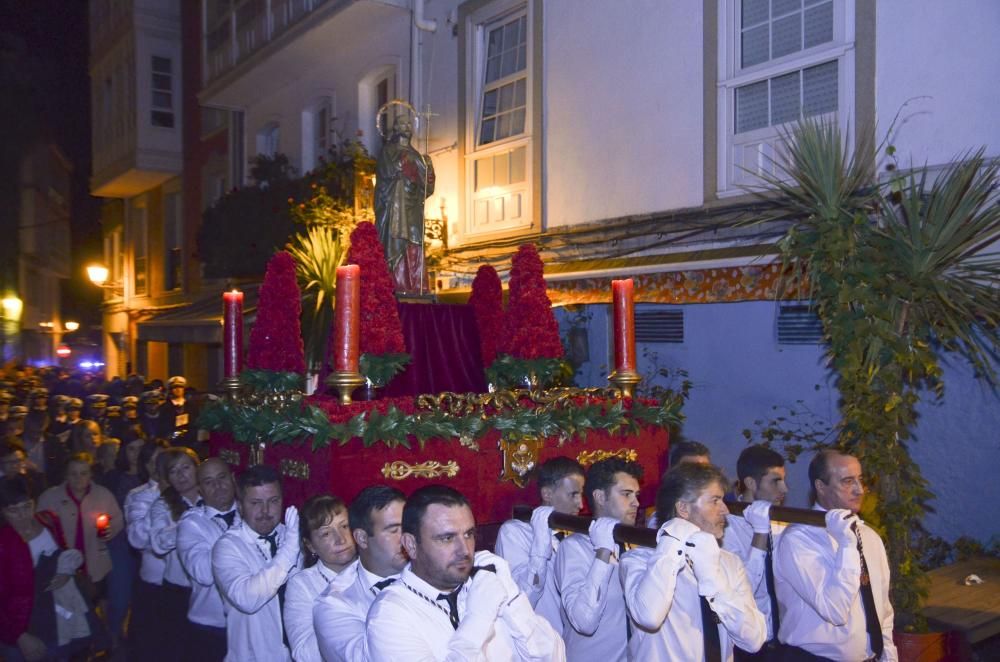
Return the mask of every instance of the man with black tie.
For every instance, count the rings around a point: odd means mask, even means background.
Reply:
[[[854,457],[834,450],[823,450],[816,454],[809,467],[809,477],[813,492],[814,509],[826,512],[826,528],[794,524],[787,528],[778,547],[775,569],[776,591],[782,616],[778,636],[783,645],[782,659],[792,662],[824,659],[855,662],[864,661],[896,662],[898,655],[892,639],[894,612],[889,600],[890,571],[881,537],[857,517],[865,490],[860,462]]]

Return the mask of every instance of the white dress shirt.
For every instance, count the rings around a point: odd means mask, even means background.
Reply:
[[[212,550],[214,545],[228,528],[225,520],[216,516],[224,513],[206,505],[187,510],[182,516],[177,528],[177,555],[183,568],[191,580],[192,592],[187,616],[190,621],[202,625],[220,628],[226,628],[226,616],[221,594],[216,586],[212,569]],[[234,528],[241,521],[234,504],[233,508],[226,512],[236,513],[233,523]]]
[[[458,596],[459,627],[455,629],[451,624],[446,601],[436,599],[441,592],[417,577],[407,565],[398,580],[381,592],[370,609],[367,620],[367,641],[372,660],[399,662],[439,660],[444,661],[510,662],[515,661],[559,662],[566,659],[563,643],[545,619],[534,613],[527,598],[521,594],[502,608],[486,638],[463,627],[463,623],[473,624],[473,619],[464,620],[470,610],[468,599],[470,581],[463,585]]]
[[[152,549],[150,537],[150,524],[149,513],[152,505],[159,497],[160,493],[158,484],[153,479],[145,484],[131,490],[127,495],[125,501],[125,515],[127,526],[127,535],[130,545],[141,553],[140,578],[145,582],[156,585],[162,585],[166,565],[165,560]]]
[[[177,543],[177,533],[179,522],[174,520],[169,506],[161,495],[153,503],[149,510],[150,530],[150,543],[153,551],[164,559],[165,567],[163,579],[168,582],[177,586],[187,587],[191,586],[191,581],[184,569],[176,551]],[[184,498],[185,503],[190,507],[195,507],[190,501]]]
[[[375,586],[386,579],[369,572],[359,560],[355,561],[336,577],[316,600],[313,607],[313,621],[319,650],[325,662],[367,662],[372,659],[367,647],[366,632],[366,620],[369,609],[381,589]],[[391,579],[398,579],[398,575],[393,575]]]
[[[299,560],[290,568],[271,557],[269,545],[245,523],[241,522],[226,532],[216,543],[212,551],[212,567],[216,582],[226,604],[227,622],[227,662],[245,662],[259,660],[263,662],[286,662],[291,659],[288,649],[283,642],[284,635],[278,595],[278,591],[296,571]],[[284,524],[277,526],[281,546],[287,533]]]
[[[324,566],[320,560],[316,564],[297,573],[289,578],[285,596],[283,618],[292,657],[295,662],[322,662],[313,621],[313,607],[317,598],[339,574]]]
[[[765,616],[769,641],[775,638],[770,597],[767,591],[766,574],[766,551],[752,546],[752,541],[754,534],[752,527],[743,517],[729,514],[722,544],[723,549],[731,552],[742,560],[759,611]],[[782,533],[787,525],[771,521],[772,557],[772,566],[776,566],[777,548]]]
[[[618,559],[614,553],[608,563],[596,558],[596,550],[587,534],[576,533],[561,541],[554,564],[555,584],[561,598],[562,617],[564,625],[562,635],[566,645],[567,659],[571,662],[612,662],[625,660],[628,628],[625,603],[621,583],[618,578]]]
[[[509,520],[500,527],[495,547],[495,553],[505,559],[511,567],[512,576],[519,587],[526,595],[537,613],[547,619],[561,637],[563,628],[559,595],[555,585],[554,563],[559,544],[555,531],[550,532],[553,552],[544,564],[538,557],[532,557],[530,553],[534,532],[529,524],[518,520]],[[540,581],[536,584],[534,580],[536,574]]]
[[[654,548],[640,548],[626,553],[621,560],[621,582],[624,587],[625,599],[632,622],[632,636],[629,642],[629,660],[655,662],[675,660],[703,660],[705,655],[701,605],[697,581],[683,554],[659,553]],[[709,599],[710,606],[721,622],[717,625],[723,661],[733,661],[733,644],[755,653],[765,641],[767,632],[765,620],[756,607],[743,564],[737,556],[721,549],[720,563],[726,587]]]
[[[866,629],[865,616],[860,593],[860,557],[856,545],[840,547],[825,528],[794,524],[787,528],[777,549],[775,569],[776,590],[781,610],[779,637],[781,642],[802,648],[815,655],[835,660],[863,660],[873,655]],[[882,629],[884,650],[881,659],[886,662],[896,662],[898,655],[892,640],[894,612],[889,600],[889,585],[890,573],[883,543],[879,535],[866,525],[859,523],[863,545],[876,606]]]

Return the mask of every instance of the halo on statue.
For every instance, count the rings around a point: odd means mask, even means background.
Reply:
[[[388,139],[383,122],[383,117],[388,118],[387,110],[392,106],[401,106],[411,114],[413,118],[413,133],[416,135],[420,127],[420,119],[419,114],[409,102],[399,99],[393,99],[380,106],[377,112],[376,119],[376,127],[379,134],[384,140]]]

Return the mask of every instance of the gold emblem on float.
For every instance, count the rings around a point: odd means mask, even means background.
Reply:
[[[408,478],[436,478],[443,477],[452,478],[456,476],[460,468],[457,462],[453,460],[443,463],[432,460],[417,464],[410,464],[404,461],[397,460],[384,465],[381,471],[384,477],[395,480],[402,480]]]

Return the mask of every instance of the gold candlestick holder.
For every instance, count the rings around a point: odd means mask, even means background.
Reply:
[[[360,373],[347,371],[334,371],[326,380],[327,385],[337,390],[339,395],[340,404],[345,405],[351,404],[353,391],[364,384],[366,380]]]
[[[221,385],[230,399],[234,399],[239,394],[241,387],[241,383],[238,376],[232,376],[234,377],[229,377],[222,380]]]
[[[636,386],[642,379],[641,375],[633,371],[622,371],[624,372],[615,371],[607,378],[620,392],[622,398],[633,398]]]

